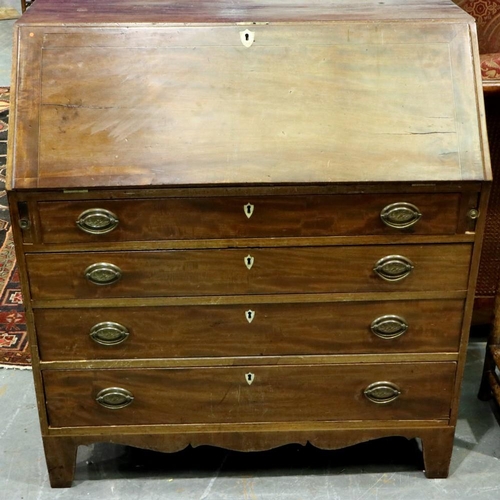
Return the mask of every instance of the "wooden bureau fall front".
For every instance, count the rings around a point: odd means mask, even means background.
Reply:
[[[175,2],[142,0],[74,1],[37,0],[17,24],[9,158],[9,198],[30,335],[41,426],[51,484],[57,488],[72,485],[77,445],[106,441],[166,451],[207,444],[238,450],[264,450],[289,443],[308,443],[328,450],[391,435],[422,439],[426,476],[441,477],[448,475],[490,177],[474,21],[449,0],[326,1],[283,0]]]

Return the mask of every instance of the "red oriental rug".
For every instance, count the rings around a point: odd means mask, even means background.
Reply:
[[[0,87],[0,365],[19,365],[23,366],[30,365],[30,356],[27,336],[25,315],[24,311],[12,236],[11,225],[8,209],[5,188],[6,162],[9,106],[9,88]]]

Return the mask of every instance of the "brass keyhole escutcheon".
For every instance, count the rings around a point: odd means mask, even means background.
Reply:
[[[248,322],[248,323],[252,323],[255,317],[255,311],[249,310],[245,312],[245,316]]]
[[[245,265],[249,270],[253,267],[254,263],[254,257],[250,256],[252,255],[247,255],[244,259]]]
[[[249,373],[245,374],[245,379],[248,384],[248,385],[252,385],[253,382],[255,378],[255,375],[252,373]]]
[[[253,216],[254,209],[254,205],[253,205],[249,203],[245,205],[244,206],[244,212],[247,218],[251,218],[252,214]]]

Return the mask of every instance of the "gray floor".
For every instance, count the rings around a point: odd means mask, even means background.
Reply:
[[[0,20],[0,86],[9,86],[10,82],[11,74],[12,46],[12,30],[15,20]],[[21,5],[20,0],[0,0],[0,7],[11,7],[15,9],[21,14]]]
[[[0,369],[0,498],[8,500],[93,499],[244,500],[314,500],[405,499],[426,500],[465,499],[498,500],[500,496],[500,429],[496,414],[491,404],[480,401],[475,397],[483,363],[484,343],[471,343],[469,353],[449,479],[427,480],[421,471],[422,459],[417,442],[398,438],[377,441],[338,451],[326,451],[292,445],[268,452],[244,454],[207,447],[186,450],[175,454],[162,454],[106,444],[99,444],[79,449],[75,482],[71,489],[51,490],[48,482],[37,418],[31,371]]]
[[[482,367],[484,343],[474,343],[470,346],[450,476],[447,480],[427,480],[421,471],[422,459],[417,442],[397,438],[360,445],[349,449],[330,452],[292,445],[269,452],[243,454],[205,447],[173,454],[160,454],[111,445],[99,444],[79,449],[75,484],[70,490],[51,490],[48,483],[37,417],[31,371],[0,369],[0,499],[10,500],[79,499],[103,499],[236,500],[275,500],[288,499],[292,500],[409,499],[452,499],[471,498],[499,500],[500,496],[500,428],[494,407],[477,399],[476,394]],[[0,86],[10,85],[12,21],[0,21]],[[20,8],[18,0],[0,0],[0,4]]]

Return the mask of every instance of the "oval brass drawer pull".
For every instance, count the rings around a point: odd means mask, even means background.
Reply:
[[[402,317],[395,315],[385,315],[376,319],[371,323],[370,327],[372,332],[379,337],[383,339],[393,339],[401,336],[408,330],[409,326],[406,321]]]
[[[413,226],[419,221],[422,216],[422,214],[416,206],[410,203],[404,202],[398,202],[387,206],[381,211],[380,216],[382,220],[387,226],[398,229],[404,229]]]
[[[84,274],[88,281],[94,284],[99,285],[109,285],[115,283],[121,279],[122,273],[119,267],[113,264],[107,263],[96,263],[91,265],[86,269]]]
[[[131,392],[125,389],[116,387],[112,387],[101,390],[96,397],[96,402],[102,406],[109,409],[119,409],[124,408],[129,405],[134,401],[134,397]]]
[[[85,211],[81,213],[76,222],[77,226],[86,233],[93,234],[105,234],[114,230],[119,225],[119,220],[115,214],[106,209],[94,208]]]
[[[125,326],[115,322],[102,322],[93,326],[90,331],[90,336],[92,340],[101,345],[110,346],[119,344],[128,339],[129,332]]]
[[[378,261],[373,269],[380,277],[387,281],[398,281],[404,279],[411,273],[414,268],[413,264],[410,260],[403,256],[397,255],[391,255],[383,258]]]
[[[365,397],[372,402],[378,404],[386,404],[391,402],[395,400],[400,396],[401,392],[399,388],[396,384],[389,382],[384,381],[380,381],[369,385],[364,391]]]

